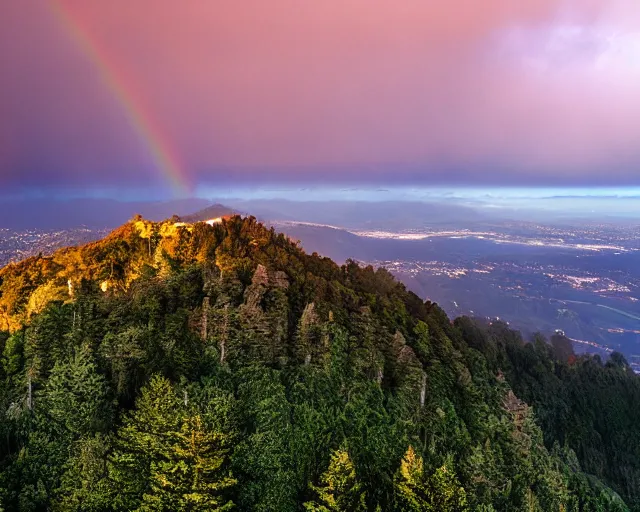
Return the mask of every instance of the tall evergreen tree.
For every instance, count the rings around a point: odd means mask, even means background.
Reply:
[[[346,450],[341,449],[333,452],[326,472],[322,474],[319,486],[311,486],[317,496],[315,500],[305,503],[305,510],[312,512],[362,512],[366,511],[365,494],[357,479],[355,467]]]
[[[114,504],[118,510],[135,510],[141,505],[144,494],[149,493],[152,484],[154,468],[172,451],[176,432],[180,431],[185,413],[184,401],[177,396],[171,384],[166,378],[154,376],[146,387],[142,388],[140,396],[136,401],[136,409],[125,417],[124,423],[118,433],[115,443],[116,450],[110,460],[109,474],[116,493]]]
[[[54,502],[54,509],[61,512],[100,512],[112,510],[112,506],[114,499],[114,490],[108,479],[108,472],[107,459],[111,446],[110,439],[106,435],[98,434],[92,437],[83,438],[74,443],[71,456],[65,464],[59,487],[56,491],[56,498]]]
[[[234,509],[234,503],[228,499],[229,490],[236,482],[227,469],[227,449],[224,448],[226,435],[216,432],[207,432],[199,415],[185,417],[180,431],[174,433],[173,443],[162,457],[152,463],[150,489],[144,494],[140,510],[157,511],[189,510],[194,511],[224,511]]]
[[[37,405],[37,409],[43,411],[60,431],[68,434],[72,440],[98,432],[105,431],[110,427],[113,405],[109,400],[107,383],[104,377],[98,373],[91,351],[87,346],[77,350],[72,360],[67,363],[57,363],[53,368],[44,388],[38,396],[43,402]]]
[[[396,509],[411,512],[460,512],[468,510],[466,492],[450,468],[450,462],[440,467],[430,476],[425,475],[423,459],[416,454],[414,448],[410,446],[402,460],[394,481],[395,493],[395,503]]]

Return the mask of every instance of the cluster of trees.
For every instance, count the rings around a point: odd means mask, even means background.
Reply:
[[[537,334],[529,344],[524,342],[520,334],[501,323],[485,325],[467,318],[459,318],[455,322],[465,341],[485,355],[489,367],[504,374],[514,392],[534,408],[538,423],[542,428],[546,446],[558,445],[571,447],[585,472],[606,481],[631,503],[640,504],[640,393],[640,381],[621,354],[614,352],[604,364],[599,356],[575,356],[570,340],[556,334],[548,341]]]
[[[48,258],[35,258],[0,271],[0,304],[6,314],[7,328],[0,332],[0,504],[6,511],[213,510],[280,511],[617,511],[640,510],[639,382],[619,355],[606,364],[593,357],[576,358],[561,340],[526,342],[502,324],[485,325],[464,317],[452,323],[436,304],[424,303],[385,272],[349,262],[341,267],[327,259],[303,253],[296,244],[249,218],[235,217],[215,226],[156,224],[136,219],[103,241],[78,249],[68,249]],[[34,308],[32,297],[37,290],[56,290],[43,303]]]

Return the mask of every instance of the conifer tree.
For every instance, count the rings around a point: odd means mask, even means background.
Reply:
[[[2,368],[9,387],[14,387],[21,381],[21,372],[24,366],[24,332],[18,332],[10,336],[6,340],[2,354]]]
[[[132,384],[137,384],[137,378],[140,372],[141,363],[147,356],[144,348],[149,332],[139,326],[133,325],[114,332],[109,332],[105,337],[100,347],[100,354],[106,361],[110,370],[111,378],[115,385],[116,392],[120,395],[128,395],[131,391]]]
[[[149,492],[152,482],[152,467],[163,461],[165,456],[172,451],[175,435],[181,428],[185,414],[184,403],[175,393],[169,381],[165,377],[156,376],[141,390],[141,394],[136,403],[136,409],[126,417],[116,439],[116,451],[111,458],[109,473],[117,495],[114,503],[118,510],[134,510],[138,508],[145,493]]]
[[[246,510],[269,512],[295,510],[296,496],[304,487],[306,483],[295,482],[293,469],[295,454],[291,452],[290,443],[292,433],[291,418],[292,408],[286,397],[286,390],[280,379],[279,371],[261,367],[254,367],[243,370],[239,376],[242,381],[238,388],[238,397],[242,406],[242,421],[251,428],[250,434],[237,444],[234,451],[234,474],[238,475],[240,482],[239,506]]]
[[[321,478],[319,486],[311,486],[317,496],[315,500],[305,503],[305,510],[312,512],[360,512],[366,510],[365,499],[365,494],[356,476],[355,467],[346,450],[340,449],[333,452],[328,468]]]
[[[180,398],[166,378],[155,376],[143,390],[134,410],[120,430],[117,442],[117,450],[111,460],[110,476],[116,492],[116,502],[119,508],[125,510],[133,509],[165,511],[182,510],[229,510],[233,505],[225,496],[227,489],[235,483],[227,469],[227,436],[222,433],[207,431],[199,414],[190,411],[184,397]]]
[[[410,446],[401,462],[400,467],[394,480],[396,509],[413,512],[462,512],[468,510],[466,492],[451,469],[451,463],[448,462],[441,466],[430,476],[425,476],[423,459],[415,453],[414,449]]]
[[[427,479],[426,483],[427,495],[432,506],[431,510],[441,512],[462,512],[468,510],[466,491],[461,485],[456,475],[451,468],[451,463],[449,462],[441,466]]]
[[[0,328],[12,331],[0,334],[0,509],[10,512],[37,511],[224,510],[236,503],[239,509],[258,512],[335,511],[505,511],[597,512],[640,510],[640,381],[619,354],[609,360],[572,354],[568,345],[550,347],[541,336],[530,344],[504,324],[461,319],[451,323],[442,309],[409,293],[386,272],[349,262],[342,268],[326,258],[304,254],[295,243],[249,219],[236,218],[219,224],[176,227],[171,223],[131,222],[103,241],[0,268]],[[331,453],[340,444],[350,449]],[[106,294],[99,286],[107,279]],[[180,382],[179,393],[170,382]]]
[[[101,434],[95,436],[81,439],[74,444],[71,456],[65,465],[60,485],[56,492],[57,497],[54,508],[62,512],[80,511],[85,512],[98,512],[112,510],[113,494],[113,488],[109,486],[107,467],[107,455],[110,449],[110,438]]]
[[[32,324],[26,329],[25,338],[25,355],[26,363],[31,370],[33,381],[43,380],[56,362],[65,362],[73,351],[65,336],[67,312],[60,302],[51,302],[38,316],[34,318]]]
[[[199,414],[184,419],[180,430],[173,435],[173,443],[158,461],[151,462],[150,488],[144,495],[140,510],[169,511],[179,510],[202,511],[225,511],[234,508],[233,502],[225,496],[236,481],[225,468],[227,459],[227,450],[223,448],[226,436],[220,433],[206,431]]]
[[[45,412],[57,427],[75,439],[101,431],[109,427],[111,417],[112,405],[108,399],[108,389],[104,377],[98,373],[89,347],[83,347],[77,351],[70,363],[56,363],[40,395],[43,404],[37,404],[38,409]]]
[[[384,358],[378,347],[378,335],[375,322],[370,307],[364,305],[357,313],[353,315],[352,322],[353,328],[350,340],[352,348],[350,355],[351,363],[356,377],[366,376],[371,379],[381,384],[384,377]]]
[[[425,492],[423,485],[424,476],[423,459],[416,454],[412,446],[409,446],[396,475],[394,479],[394,488],[395,508],[409,512],[427,510],[428,505],[425,500],[424,496]]]

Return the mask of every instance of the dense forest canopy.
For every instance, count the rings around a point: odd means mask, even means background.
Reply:
[[[138,217],[99,242],[27,260],[0,269],[0,498],[3,511],[211,510],[278,511],[640,511],[640,380],[617,353],[605,364],[598,357],[576,356],[565,338],[527,342],[505,325],[460,318],[452,322],[436,304],[421,301],[383,269],[363,268],[351,261],[341,267],[328,259],[305,254],[294,242],[249,218],[236,216],[216,224],[152,223]]]

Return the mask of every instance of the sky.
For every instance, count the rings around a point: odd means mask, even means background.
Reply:
[[[622,189],[640,185],[640,4],[635,0],[345,0],[191,0],[185,3],[168,0],[5,0],[0,3],[0,191],[56,190],[109,191],[115,195],[161,189],[177,196],[236,185],[290,184],[386,186],[557,187]]]

